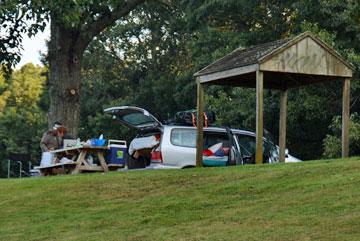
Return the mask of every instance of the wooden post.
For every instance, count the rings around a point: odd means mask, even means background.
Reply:
[[[102,168],[104,172],[108,172],[109,170],[104,157],[104,153],[103,151],[99,152],[101,151],[97,151],[97,155],[100,163],[100,165]]]
[[[346,78],[343,82],[343,97],[342,118],[342,158],[345,158],[349,156],[349,129],[350,109],[350,78]]]
[[[286,139],[286,115],[287,99],[287,95],[288,91],[286,90],[282,90],[280,94],[280,109],[279,128],[279,161],[281,162],[285,162],[285,157]]]
[[[256,75],[256,154],[255,161],[256,159],[256,164],[260,164],[263,163],[263,72],[259,70],[257,70]]]
[[[203,122],[204,94],[204,89],[202,84],[201,84],[199,79],[197,79],[197,127],[196,156],[196,167],[200,167],[202,166],[203,154]]]

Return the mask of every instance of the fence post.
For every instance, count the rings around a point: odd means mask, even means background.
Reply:
[[[10,166],[11,162],[9,158],[8,163],[8,171],[7,178],[10,178]]]
[[[31,176],[31,171],[32,167],[31,169],[32,164],[31,161],[28,161],[29,168],[28,171],[28,176]]]
[[[20,165],[19,174],[19,178],[23,177],[22,176],[22,162],[18,161],[19,165]]]

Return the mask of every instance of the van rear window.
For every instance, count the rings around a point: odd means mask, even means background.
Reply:
[[[170,142],[174,145],[176,146],[189,147],[196,147],[196,130],[192,129],[182,129],[178,128],[180,129],[173,129],[171,132]]]
[[[154,122],[154,120],[152,118],[141,113],[131,113],[122,117],[123,121],[124,121],[131,124],[132,125],[136,125],[134,126],[145,124]]]

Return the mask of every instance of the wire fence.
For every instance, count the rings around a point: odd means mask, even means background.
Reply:
[[[29,155],[25,154],[12,154],[14,155],[10,155],[8,159],[0,161],[0,178],[21,178],[33,176],[33,169],[36,164],[34,164],[31,160]]]

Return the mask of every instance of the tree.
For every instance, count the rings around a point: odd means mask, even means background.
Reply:
[[[176,79],[181,67],[178,63],[178,53],[183,50],[183,25],[181,21],[181,11],[175,11],[179,8],[167,10],[153,2],[143,5],[132,12],[130,16],[126,17],[123,22],[116,25],[106,31],[90,45],[86,52],[84,61],[85,93],[88,100],[92,99],[90,91],[97,96],[97,100],[103,100],[108,103],[117,104],[138,105],[151,111],[163,114],[162,118],[166,117],[168,113],[177,109],[176,105],[179,100],[173,96],[177,91],[179,83]],[[95,109],[102,111],[101,101],[96,101]],[[83,103],[86,110],[89,103]],[[167,105],[163,105],[166,98]]]
[[[41,67],[35,66],[31,64],[26,64],[19,70],[14,71],[10,77],[9,81],[0,81],[0,103],[2,103],[0,107],[0,162],[5,163],[3,162],[9,155],[9,153],[23,153],[31,155],[33,164],[37,164],[40,159],[40,149],[39,144],[42,134],[46,128],[46,116],[44,111],[38,106],[45,87],[46,77],[45,78],[46,69]],[[0,176],[5,176],[1,169],[5,165],[0,165]]]
[[[21,33],[27,32],[31,35],[44,28],[49,19],[51,34],[49,45],[48,56],[50,75],[49,83],[50,89],[49,125],[56,120],[62,121],[75,136],[78,130],[82,89],[81,66],[83,54],[89,43],[105,29],[114,24],[117,20],[126,16],[139,5],[143,4],[147,0],[124,0],[120,1],[114,0],[92,1],[56,1],[34,0],[30,1],[22,0],[14,1],[8,0],[0,9],[0,17],[2,28],[7,30],[7,35],[1,39],[1,57],[0,61],[12,64],[18,62],[19,58],[19,43],[21,43]],[[26,20],[33,21],[28,28]]]

